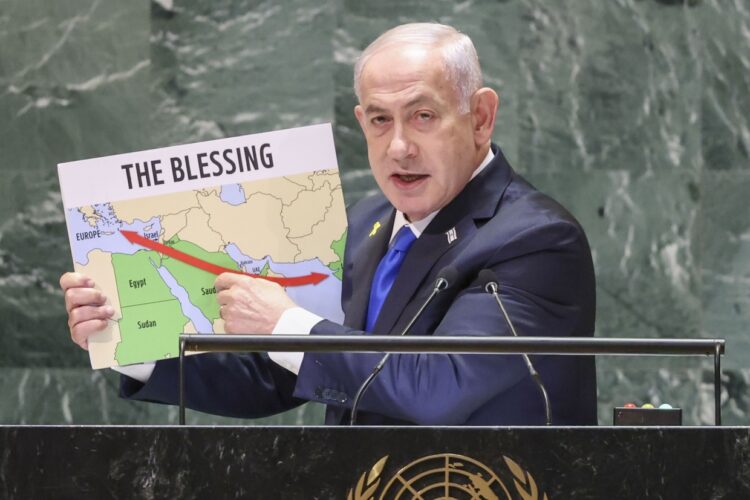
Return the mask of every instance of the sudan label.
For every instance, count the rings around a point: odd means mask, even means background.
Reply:
[[[152,328],[157,326],[157,322],[153,320],[145,320],[143,321],[137,321],[138,329]]]

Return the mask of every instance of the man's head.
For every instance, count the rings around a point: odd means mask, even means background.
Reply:
[[[355,91],[359,99],[355,114],[366,137],[370,164],[377,183],[390,202],[412,221],[419,220],[448,204],[465,187],[474,171],[486,154],[491,140],[498,100],[496,93],[488,88],[481,88],[481,71],[475,49],[469,38],[450,27],[438,24],[418,23],[399,26],[383,34],[364,50],[355,67]]]

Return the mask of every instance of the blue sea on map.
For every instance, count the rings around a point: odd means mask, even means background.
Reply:
[[[268,256],[260,259],[255,259],[244,254],[233,242],[225,246],[225,250],[230,257],[240,266],[243,271],[251,273],[259,273],[267,263],[270,265],[271,260]]]
[[[120,232],[120,230],[127,230],[136,232],[140,234],[160,232],[161,228],[159,217],[155,217],[147,221],[135,220],[131,223],[126,223],[116,217],[110,204],[93,205],[95,210],[100,217],[96,219],[96,225],[92,226],[86,219],[80,209],[71,209],[67,210],[69,232],[73,235],[98,230],[100,236],[71,243],[74,261],[82,265],[87,265],[89,252],[96,249],[111,253],[133,254],[144,247],[131,244]]]
[[[192,322],[198,332],[206,334],[213,333],[213,327],[211,323],[197,306],[190,301],[187,291],[177,281],[174,277],[165,267],[161,266],[156,268],[161,277],[170,289],[171,293],[177,298],[181,306],[182,311]]]
[[[300,306],[322,317],[338,323],[343,322],[343,313],[340,302],[341,290],[341,281],[334,277],[331,270],[317,259],[308,260],[295,263],[276,263],[269,256],[261,259],[254,259],[242,253],[236,245],[230,244],[226,246],[227,254],[247,272],[259,272],[267,263],[273,273],[289,277],[305,275],[315,272],[329,276],[317,285],[309,285],[285,288],[288,294],[292,300]]]
[[[240,184],[229,184],[221,187],[220,198],[223,201],[229,204],[234,206],[242,204],[246,202],[246,199],[244,190]]]

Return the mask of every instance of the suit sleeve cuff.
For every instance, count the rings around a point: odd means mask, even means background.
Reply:
[[[318,323],[323,320],[323,318],[300,307],[296,307],[287,310],[283,313],[272,332],[272,335],[282,335],[286,334],[303,335],[309,335],[314,326]],[[269,352],[268,355],[270,359],[279,365],[295,374],[298,374],[305,354],[301,352]]]

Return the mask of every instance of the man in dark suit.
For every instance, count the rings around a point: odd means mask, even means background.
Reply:
[[[494,91],[482,86],[478,60],[471,40],[448,26],[432,24],[402,25],[383,34],[364,51],[355,68],[355,88],[360,102],[354,112],[366,137],[371,168],[382,194],[363,200],[350,211],[342,296],[345,325],[334,324],[297,307],[277,284],[227,273],[215,280],[227,332],[338,334],[394,334],[402,330],[432,290],[437,274],[448,265],[458,270],[454,281],[426,310],[412,328],[412,334],[453,335],[510,335],[509,329],[492,296],[486,293],[477,275],[488,268],[498,277],[502,299],[520,335],[591,336],[594,330],[595,286],[590,251],[582,229],[568,212],[515,174],[499,149],[491,144],[498,98]],[[544,423],[544,404],[520,356],[430,354],[393,355],[362,401],[359,422],[370,424],[515,425]],[[199,410],[228,415],[253,417],[283,411],[309,399],[327,404],[326,423],[346,422],[354,394],[382,356],[377,354],[316,353],[275,353],[268,355],[197,355],[187,359],[187,405]],[[541,356],[532,358],[550,396],[554,424],[596,424],[595,366],[591,358]],[[84,346],[90,333],[99,329],[110,313],[85,277],[71,273],[62,277],[73,340]],[[174,404],[177,397],[177,361],[169,359],[123,379],[121,391],[125,397]]]

